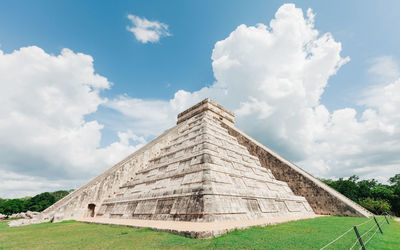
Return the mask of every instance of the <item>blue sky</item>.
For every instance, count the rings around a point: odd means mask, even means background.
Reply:
[[[4,1],[0,10],[0,25],[1,49],[7,53],[24,46],[37,45],[49,53],[58,54],[62,48],[69,48],[74,51],[89,54],[94,58],[96,71],[114,83],[112,89],[104,92],[104,96],[112,96],[116,94],[127,93],[132,96],[144,98],[172,98],[174,93],[181,88],[191,92],[203,86],[212,84],[214,80],[210,57],[215,42],[224,39],[240,24],[252,25],[269,21],[274,15],[276,11],[285,1],[252,1],[248,4],[244,1],[176,1],[172,2],[160,1],[38,1]],[[316,28],[322,32],[331,32],[337,41],[341,42],[343,46],[342,54],[351,57],[351,62],[341,69],[340,73],[331,78],[322,102],[330,108],[341,108],[347,105],[354,105],[353,98],[365,85],[370,83],[366,70],[370,59],[383,55],[392,55],[400,58],[398,23],[400,5],[399,1],[337,1],[333,2],[323,1],[293,1],[303,9],[312,8],[316,14]],[[152,20],[158,20],[169,25],[172,36],[164,39],[155,44],[143,44],[135,40],[132,34],[126,31],[129,21],[126,17],[129,13]]]
[[[15,50],[30,46],[41,48],[45,53],[56,58],[65,47],[75,54],[82,53],[93,58],[92,68],[98,74],[108,79],[108,87],[98,88],[99,98],[104,98],[103,103],[97,101],[95,107],[82,112],[80,124],[95,122],[102,126],[96,138],[99,144],[93,146],[94,150],[108,147],[120,139],[117,133],[126,133],[128,143],[121,154],[112,159],[96,159],[88,165],[103,162],[102,167],[86,168],[86,174],[78,179],[66,170],[67,167],[34,150],[4,147],[3,151],[19,157],[31,157],[38,167],[45,165],[44,169],[63,172],[64,177],[56,174],[47,176],[41,168],[30,167],[14,160],[4,160],[0,167],[9,176],[2,181],[16,183],[14,195],[31,194],[23,188],[24,184],[41,180],[41,186],[33,187],[34,192],[79,185],[124,155],[148,141],[172,124],[172,122],[154,121],[152,117],[143,116],[140,112],[157,112],[152,109],[134,113],[138,107],[134,100],[145,103],[141,106],[165,107],[179,90],[184,90],[194,96],[203,97],[203,93],[195,94],[204,87],[219,86],[215,74],[217,67],[213,67],[212,55],[218,41],[225,41],[242,23],[249,27],[262,23],[268,27],[278,11],[286,2],[281,1],[3,1],[0,10],[0,49],[5,54],[13,54]],[[398,32],[400,1],[294,1],[295,7],[301,9],[305,16],[309,7],[315,15],[313,30],[318,31],[320,36],[329,32],[336,43],[342,44],[335,54],[343,59],[350,58],[342,66],[337,59],[337,72],[327,73],[318,102],[307,108],[314,111],[322,104],[332,118],[324,124],[324,129],[329,130],[334,122],[334,111],[345,110],[336,114],[355,111],[356,125],[365,126],[365,134],[359,135],[359,144],[364,143],[361,139],[371,135],[369,142],[377,141],[391,145],[397,141],[397,125],[383,114],[383,108],[376,103],[385,96],[376,89],[396,81],[398,69],[400,36]],[[267,132],[260,127],[255,128],[240,119],[248,114],[244,106],[237,106],[253,99],[240,99],[235,107],[232,100],[215,98],[239,115],[237,126],[317,176],[336,177],[358,174],[367,178],[375,177],[383,181],[398,169],[398,151],[388,152],[389,162],[369,165],[367,170],[361,168],[366,164],[358,161],[363,154],[377,155],[373,162],[384,156],[381,150],[359,149],[357,144],[350,148],[358,148],[353,155],[337,155],[336,159],[322,159],[325,169],[314,168],[319,160],[309,155],[316,155],[323,142],[332,145],[347,142],[332,142],[328,140],[338,135],[313,135],[313,142],[293,143],[283,134],[276,136],[274,129],[279,129],[279,124],[269,127]],[[161,37],[159,41],[142,43],[126,28],[133,25],[127,15],[132,15],[168,25],[169,36]],[[374,121],[385,125],[387,135],[373,134],[363,115],[367,109],[377,110],[378,116]],[[280,109],[274,98],[266,97],[265,110]],[[259,120],[259,124],[269,124],[273,116],[252,114]],[[175,118],[176,113],[192,103],[188,101],[177,108],[164,111]],[[23,111],[10,108],[2,114],[6,117],[15,111]],[[52,117],[43,126],[51,126],[54,118],[58,121],[64,119]],[[385,169],[384,174],[374,176],[374,171]],[[294,121],[298,118],[286,117],[282,122]],[[337,166],[351,164],[346,171]],[[8,65],[10,59],[4,58],[3,65]],[[304,146],[307,152],[295,149]],[[257,103],[265,99],[259,95]],[[121,108],[121,103],[131,110]],[[272,60],[266,53],[265,60]],[[17,79],[10,73],[9,79]],[[308,129],[300,129],[296,135]],[[35,149],[41,145],[30,145]],[[344,131],[351,131],[338,125]],[[3,130],[3,135],[8,134],[7,130]],[[148,123],[160,125],[152,127]],[[60,187],[55,182],[63,182]],[[153,129],[150,133],[146,128]]]

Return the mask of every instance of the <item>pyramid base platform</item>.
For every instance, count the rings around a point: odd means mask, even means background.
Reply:
[[[230,231],[237,229],[243,229],[255,226],[273,225],[293,221],[314,218],[324,216],[322,215],[308,215],[304,216],[288,217],[264,218],[251,220],[231,221],[207,222],[198,222],[176,221],[149,220],[127,219],[97,218],[84,218],[77,220],[81,222],[111,225],[116,225],[127,226],[137,228],[149,228],[156,231],[161,231],[168,232],[192,238],[210,238],[217,237]]]

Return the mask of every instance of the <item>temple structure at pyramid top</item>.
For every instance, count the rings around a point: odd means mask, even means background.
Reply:
[[[208,98],[201,102],[182,112],[178,114],[177,119],[177,124],[179,124],[197,115],[205,112],[209,112],[211,114],[215,117],[224,122],[233,125],[234,123],[234,114],[227,110],[222,106],[214,102]]]
[[[287,217],[296,218],[315,215],[370,216],[370,212],[337,192],[309,174],[236,128],[233,114],[209,99],[206,99],[178,115],[177,125],[167,130],[161,135],[108,170],[45,210],[43,214],[52,215],[55,221],[71,219],[93,218],[93,220],[124,221],[144,220],[178,222],[182,221],[199,223],[212,222],[247,221],[262,219]]]

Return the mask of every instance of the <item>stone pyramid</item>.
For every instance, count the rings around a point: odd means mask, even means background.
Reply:
[[[55,221],[70,219],[94,218],[114,220],[151,220],[205,222],[240,221],[262,218],[299,217],[317,214],[351,216],[371,216],[369,212],[329,187],[306,172],[239,130],[234,125],[234,115],[209,99],[206,99],[178,115],[177,125],[167,131],[111,168],[56,203],[43,212],[46,218],[53,217]]]
[[[233,123],[233,115],[208,100],[206,100],[180,115],[178,120],[179,128],[166,145],[160,149],[159,154],[150,158],[146,164],[145,168],[136,172],[128,181],[124,183],[112,198],[105,199],[96,215],[111,218],[132,218],[156,220],[209,221],[254,219],[259,217],[288,216],[310,214],[315,214],[305,198],[293,194],[287,183],[276,180],[271,171],[262,167],[259,159],[248,152],[247,148],[239,144],[236,138],[228,134],[228,130],[220,125],[221,118],[228,122]]]

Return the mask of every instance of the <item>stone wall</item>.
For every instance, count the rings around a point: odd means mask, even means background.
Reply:
[[[258,157],[263,167],[271,170],[276,179],[287,183],[294,193],[296,195],[305,197],[313,209],[316,214],[329,215],[348,216],[367,217],[372,215],[370,212],[347,198],[320,181],[271,150],[234,127],[226,124],[222,125],[228,129],[230,135],[236,137],[239,143],[247,148],[250,153],[251,154]]]

